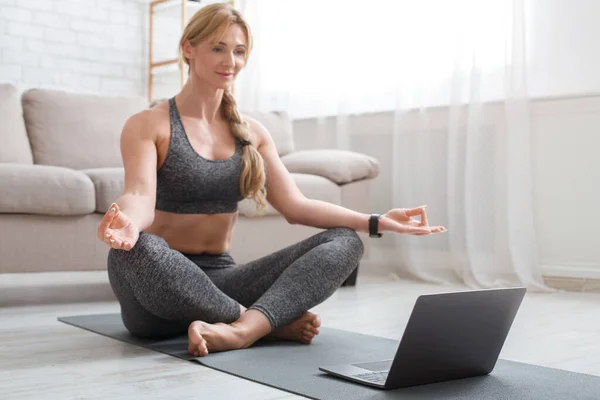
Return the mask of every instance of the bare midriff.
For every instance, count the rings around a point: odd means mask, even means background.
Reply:
[[[172,249],[185,253],[197,254],[202,253],[220,254],[229,251],[235,224],[237,218],[238,212],[217,214],[177,214],[155,210],[155,215],[152,225],[143,231],[163,237]]]

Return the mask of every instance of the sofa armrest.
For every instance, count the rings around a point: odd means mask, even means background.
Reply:
[[[95,207],[95,199],[94,186],[90,178],[81,172],[68,168],[54,166],[5,163],[0,163],[0,213],[38,214],[51,215],[83,215],[93,212]]]
[[[281,157],[283,163],[290,173],[300,173],[318,175],[326,178],[340,185],[365,179],[372,179],[378,176],[380,169],[379,162],[374,158],[361,153],[346,150],[328,149],[295,151]]]

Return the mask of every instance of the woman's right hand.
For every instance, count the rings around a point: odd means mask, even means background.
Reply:
[[[139,237],[139,230],[131,220],[124,213],[120,211],[117,204],[113,202],[98,227],[97,233],[99,240],[103,241],[110,247],[114,249],[129,250],[133,248]]]

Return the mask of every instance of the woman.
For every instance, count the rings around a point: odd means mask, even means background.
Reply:
[[[245,65],[252,46],[251,31],[239,13],[227,4],[214,4],[202,8],[190,20],[180,39],[181,54],[189,69],[189,81],[174,98],[132,116],[123,127],[121,146],[125,172],[125,191],[108,210],[98,228],[98,238],[109,246],[108,271],[111,285],[120,305],[124,325],[135,336],[160,338],[179,335],[187,330],[190,354],[203,357],[210,352],[246,348],[265,336],[309,343],[319,332],[320,318],[308,310],[330,297],[357,266],[363,254],[363,245],[355,231],[368,231],[369,216],[328,203],[304,198],[279,159],[273,140],[264,127],[254,119],[239,114],[230,90],[236,77]],[[322,232],[277,252],[243,265],[237,265],[228,252],[237,215],[237,203],[244,198],[253,198],[261,211],[268,202],[291,223],[323,228]],[[378,230],[422,235],[445,231],[443,227],[428,227],[425,207],[410,210],[396,209],[380,217]],[[410,218],[421,215],[421,221]]]

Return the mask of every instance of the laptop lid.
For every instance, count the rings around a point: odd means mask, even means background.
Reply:
[[[420,295],[416,302],[404,332],[384,387],[390,389],[445,381],[488,374],[493,370],[508,333],[527,289],[520,288],[491,289],[449,293]]]

